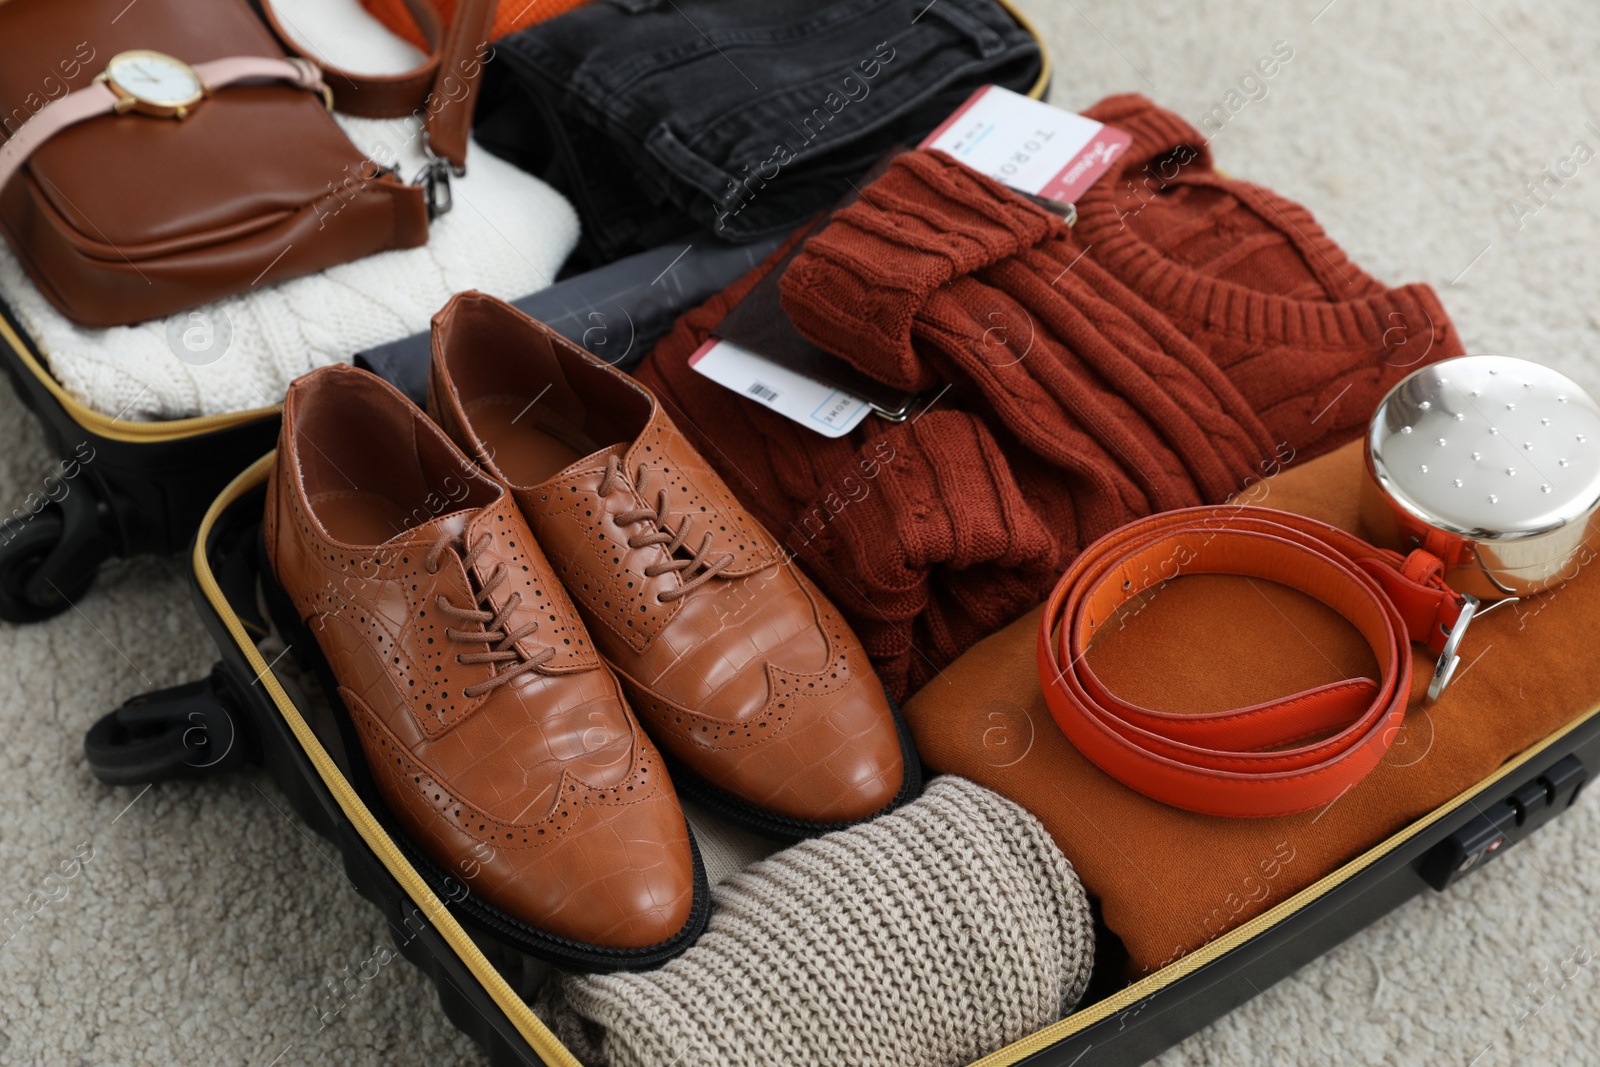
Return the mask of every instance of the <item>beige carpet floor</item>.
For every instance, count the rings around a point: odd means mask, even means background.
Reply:
[[[261,774],[137,791],[99,786],[84,766],[80,738],[92,721],[132,693],[199,677],[215,657],[193,611],[180,561],[145,559],[108,565],[94,589],[59,619],[0,635],[0,920],[42,888],[51,902],[30,920],[0,927],[0,1064],[474,1064],[478,1052],[449,1026],[421,975],[402,961],[385,967],[328,1022],[326,985],[355,972],[387,940],[383,924]],[[1600,6],[1579,1],[1521,6],[1500,0],[1409,2],[1362,0],[1132,4],[1106,0],[1023,0],[1047,37],[1056,61],[1055,103],[1079,108],[1112,91],[1139,90],[1194,121],[1223,107],[1213,146],[1221,166],[1306,203],[1360,265],[1386,281],[1425,280],[1437,287],[1472,351],[1512,353],[1550,363],[1600,391],[1600,162],[1587,164],[1539,203],[1523,187],[1583,143],[1600,152]],[[1591,800],[1446,894],[1421,897],[1160,1058],[1163,1067],[1369,1063],[1475,1065],[1600,1063],[1600,965],[1575,963],[1600,956],[1600,801]],[[0,499],[9,508],[40,487],[52,464],[37,426],[8,394],[0,399]],[[1246,79],[1278,40],[1293,48],[1293,57],[1267,82]]]

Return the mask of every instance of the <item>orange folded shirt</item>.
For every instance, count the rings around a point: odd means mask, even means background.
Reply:
[[[498,39],[528,26],[571,10],[588,0],[503,0],[497,6],[491,30],[491,39]],[[406,0],[362,0],[363,6],[376,18],[398,36],[424,51],[428,49]],[[458,0],[434,0],[447,27],[453,19]]]
[[[1587,568],[1566,584],[1539,597],[1502,607],[1471,624],[1454,681],[1436,703],[1424,701],[1433,657],[1419,649],[1406,724],[1378,769],[1324,809],[1268,819],[1233,819],[1186,812],[1151,800],[1112,779],[1077,752],[1056,726],[1044,702],[1036,666],[1037,609],[969,650],[911,699],[904,707],[919,749],[932,769],[966,776],[1016,801],[1041,819],[1103,907],[1104,920],[1129,949],[1131,978],[1148,973],[1265,911],[1486,777],[1506,760],[1600,705],[1600,674],[1595,671],[1591,636],[1600,630],[1600,579]],[[1321,603],[1272,582],[1227,576],[1194,576],[1175,580],[1125,607],[1119,622],[1102,630],[1088,654],[1095,671],[1119,696],[1157,711],[1201,713],[1245,706],[1343,678],[1376,675],[1372,654],[1353,627]],[[1361,444],[1357,442],[1251,487],[1241,501],[1308,515],[1360,534]]]

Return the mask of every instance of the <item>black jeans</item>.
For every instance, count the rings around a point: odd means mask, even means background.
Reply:
[[[788,229],[829,205],[891,145],[919,141],[976,89],[991,82],[1026,93],[1039,76],[1042,58],[1038,43],[994,0],[597,0],[496,42],[496,60],[487,64],[476,133],[481,144],[547,180],[576,204],[584,226],[583,263],[601,263],[698,229],[738,243]]]

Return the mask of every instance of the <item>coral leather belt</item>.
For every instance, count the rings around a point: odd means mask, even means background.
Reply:
[[[1279,816],[1328,804],[1368,774],[1381,760],[1402,723],[1412,683],[1411,642],[1423,643],[1439,657],[1430,697],[1443,690],[1459,661],[1456,650],[1478,602],[1451,590],[1443,581],[1441,560],[1419,549],[1404,557],[1319,521],[1266,508],[1225,505],[1177,510],[1139,520],[1100,539],[1078,556],[1048,599],[1040,631],[1039,666],[1048,706],[1063,732],[1087,758],[1126,785],[1168,805],[1208,814],[1243,817]],[[1153,712],[1120,700],[1103,685],[1084,658],[1096,632],[1125,603],[1180,575],[1227,574],[1270,580],[1314,597],[1349,621],[1366,638],[1379,666],[1379,677],[1344,680],[1249,708],[1204,715]]]

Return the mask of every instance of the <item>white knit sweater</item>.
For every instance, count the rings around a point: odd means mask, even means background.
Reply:
[[[59,314],[30,282],[9,249],[0,245],[0,292],[64,388],[92,409],[124,419],[166,419],[243,410],[278,403],[292,378],[329,363],[349,360],[355,352],[427,329],[431,317],[454,292],[473,287],[510,300],[548,286],[578,238],[578,221],[570,203],[546,185],[474,145],[469,152],[467,177],[453,181],[455,209],[433,222],[427,246],[379,254],[195,309],[207,322],[231,326],[232,346],[217,361],[201,366],[179,359],[168,342],[169,324],[177,334],[198,323],[188,311],[168,319],[102,330],[79,327]],[[338,66],[369,74],[408,70],[421,60],[417,52],[366,13],[357,0],[275,0],[280,19],[310,52]],[[364,120],[338,115],[339,124],[364,153],[375,153],[379,141],[394,149],[399,121]],[[412,138],[399,153],[401,174],[409,179],[423,164],[419,138]]]

